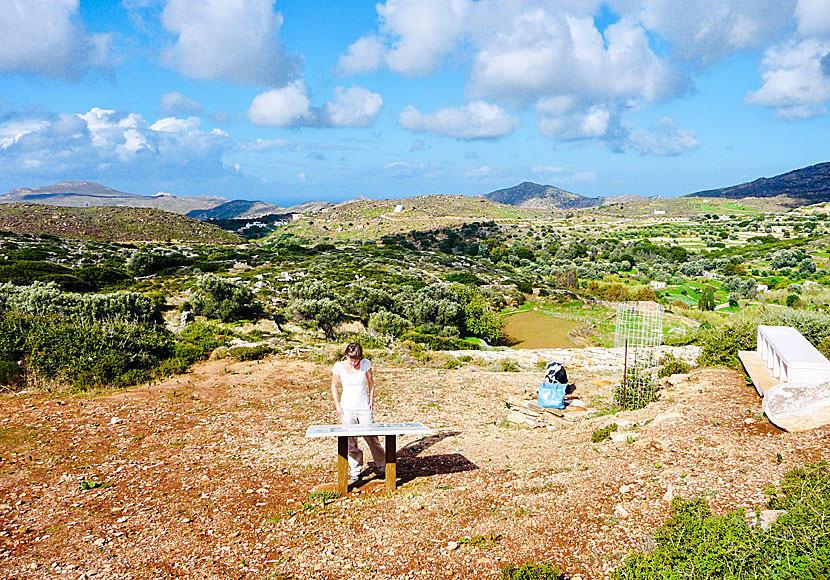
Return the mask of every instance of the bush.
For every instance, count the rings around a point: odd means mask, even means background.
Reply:
[[[445,364],[445,368],[449,370],[456,369],[462,367],[462,362],[457,359],[448,359]]]
[[[657,376],[661,377],[671,376],[669,375],[686,373],[691,369],[691,365],[669,353],[665,353],[661,362],[662,363]]]
[[[830,510],[830,472],[825,462],[802,469],[797,469],[786,474],[779,489],[772,494],[768,504],[769,509],[783,509],[787,511],[766,531],[748,526],[743,508],[718,516],[712,516],[706,501],[699,498],[688,502],[675,497],[670,518],[655,534],[656,547],[650,553],[634,552],[628,555],[623,564],[611,577],[615,580],[700,580],[714,578],[729,578],[735,580],[774,578],[778,580],[817,580],[830,577],[830,520],[826,515]]]
[[[0,385],[13,386],[20,382],[22,375],[22,370],[17,361],[0,360]]]
[[[274,352],[273,348],[267,345],[258,345],[250,347],[234,347],[229,349],[228,353],[231,357],[240,362],[245,361],[260,360],[271,354]]]
[[[146,379],[162,360],[168,357],[172,349],[173,335],[163,327],[147,325],[128,325],[120,323],[94,324],[83,326],[64,318],[48,316],[34,317],[26,343],[29,368],[42,378],[63,381],[71,385],[74,390],[86,390],[90,388],[105,386],[121,387],[131,385]]]
[[[402,336],[401,339],[427,345],[431,348],[430,349],[438,351],[443,350],[476,350],[478,346],[460,339],[442,337],[410,331]]]
[[[399,337],[412,328],[412,323],[406,319],[396,314],[383,310],[372,313],[369,317],[369,329],[380,334],[389,335],[395,337]]]
[[[518,567],[512,564],[508,564],[502,571],[502,580],[560,580],[562,577],[562,571],[556,566],[550,565],[546,563],[535,563],[531,562]]]
[[[261,308],[256,302],[253,292],[240,282],[210,274],[206,274],[197,282],[197,290],[190,302],[194,313],[212,319],[216,319],[227,322],[258,316],[261,312]]]
[[[512,361],[506,360],[501,362],[501,367],[503,372],[518,372],[520,368]]]
[[[607,426],[603,428],[597,430],[592,433],[591,440],[594,443],[599,443],[608,439],[610,439],[610,434],[618,429],[618,425],[616,423],[612,423]]]

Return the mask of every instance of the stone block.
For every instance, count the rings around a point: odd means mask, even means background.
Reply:
[[[817,428],[830,423],[830,382],[816,383],[783,383],[770,388],[763,399],[763,410],[770,422],[782,429],[790,432],[805,431]]]

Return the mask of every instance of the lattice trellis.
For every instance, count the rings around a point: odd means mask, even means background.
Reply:
[[[625,359],[623,376],[620,384],[614,391],[613,402],[616,407],[628,409],[640,409],[656,399],[659,358],[659,346],[662,342],[663,317],[664,311],[663,306],[654,302],[621,302],[617,311],[615,337],[615,347],[625,348]]]

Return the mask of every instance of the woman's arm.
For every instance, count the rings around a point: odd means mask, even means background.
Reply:
[[[342,416],[343,412],[342,408],[340,404],[338,391],[337,386],[339,376],[333,373],[332,374],[331,389],[332,397],[338,416]]]
[[[373,371],[371,368],[366,372],[367,386],[368,396],[369,402],[369,406],[370,410],[374,411],[374,388]]]

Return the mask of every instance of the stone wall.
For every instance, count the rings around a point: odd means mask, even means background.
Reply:
[[[588,348],[560,349],[508,349],[487,351],[471,350],[446,352],[455,356],[468,355],[479,361],[483,366],[504,361],[511,361],[523,368],[536,368],[541,363],[552,361],[562,362],[568,372],[577,371],[584,372],[588,371],[604,373],[617,372],[622,372],[624,365],[624,348],[610,348],[590,347]],[[656,347],[662,352],[669,353],[686,362],[695,365],[700,352],[700,347],[695,345],[690,345],[681,347],[665,346]]]

